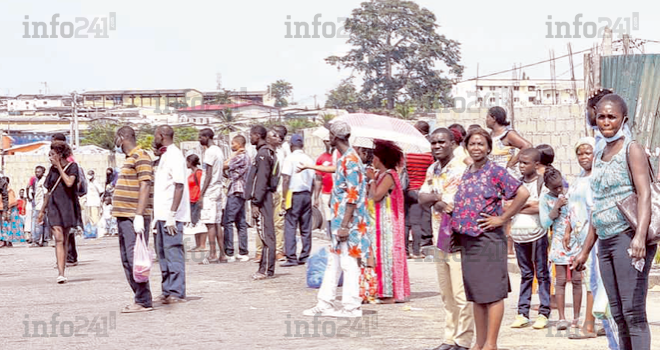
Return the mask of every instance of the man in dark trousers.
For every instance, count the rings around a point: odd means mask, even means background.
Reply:
[[[273,173],[273,168],[276,162],[275,151],[267,145],[266,141],[267,131],[263,126],[258,125],[251,128],[250,133],[250,142],[257,148],[257,154],[254,159],[247,181],[246,198],[251,201],[253,219],[255,219],[258,235],[263,244],[258,272],[251,277],[255,280],[260,280],[271,278],[274,274],[276,255],[276,243],[274,223],[273,196],[272,192],[276,190],[278,181]]]

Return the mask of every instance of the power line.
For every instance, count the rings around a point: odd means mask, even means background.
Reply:
[[[518,70],[523,68],[527,68],[533,66],[541,64],[546,63],[570,56],[571,54],[567,54],[565,55],[556,57],[549,59],[526,65],[520,66],[514,69],[510,69],[498,72],[472,78],[460,81],[459,83],[481,79],[483,78],[501,74],[511,72],[514,70]],[[581,51],[573,52],[572,55],[574,55],[590,51],[593,49],[589,48]]]

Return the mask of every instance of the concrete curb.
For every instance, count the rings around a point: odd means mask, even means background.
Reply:
[[[649,277],[649,290],[655,286],[660,286],[660,266],[656,266],[652,268]],[[510,273],[520,274],[520,270],[515,258],[509,258],[507,262],[509,274]]]

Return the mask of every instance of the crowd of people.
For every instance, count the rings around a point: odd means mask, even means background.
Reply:
[[[625,100],[608,90],[599,90],[590,96],[587,120],[596,137],[583,137],[573,148],[582,171],[570,185],[555,166],[552,145],[533,145],[510,127],[504,108],[490,108],[485,125],[490,131],[473,124],[466,130],[459,123],[433,130],[423,121],[414,125],[432,146],[429,154],[404,153],[396,142],[375,139],[371,148],[351,146],[351,126],[340,119],[329,123],[324,153],[315,160],[305,153],[304,137],[296,133],[287,139],[287,128],[252,126],[248,139],[240,134],[232,138],[228,158],[216,142],[211,128],[199,130],[200,155],[185,153],[174,144],[174,130],[166,125],[156,128],[152,151],[139,148],[133,128],[123,126],[115,133],[116,152],[126,156],[120,171],[107,169],[105,186],[98,183],[92,170],[85,174],[74,158],[62,135],[54,135],[49,156],[51,168],[37,167],[28,188],[16,198],[6,177],[0,178],[3,223],[2,246],[25,240],[21,227],[29,221],[32,246],[48,245],[50,239],[55,241],[58,274],[57,283],[66,283],[65,267],[77,264],[74,232],[88,223],[99,229],[99,235],[117,235],[125,276],[135,295],[134,302],[121,312],[134,313],[153,310],[153,305],[186,302],[184,230],[194,230],[196,251],[207,252],[203,265],[249,260],[248,226],[257,228],[254,281],[272,279],[278,260],[282,268],[306,264],[312,253],[312,220],[314,209],[321,213],[330,241],[325,272],[315,306],[302,312],[307,316],[361,317],[363,303],[402,303],[411,300],[408,260],[433,256],[445,313],[444,341],[437,350],[496,350],[507,297],[511,291],[506,258],[514,253],[522,274],[517,314],[510,327],[541,329],[548,327],[552,308],[558,310],[557,330],[577,328],[571,339],[590,339],[601,333],[591,312],[598,293],[607,294],[611,317],[601,322],[611,349],[650,349],[650,333],[645,313],[648,275],[657,247],[646,242],[650,214],[650,183],[644,149],[631,138]],[[152,231],[162,279],[162,295],[152,298],[149,281],[137,282],[133,276],[134,248],[140,235],[147,242]],[[639,224],[634,230],[617,208],[616,202],[636,192]],[[573,315],[566,319],[566,283],[572,283]],[[531,298],[535,288],[539,297],[538,316],[531,322]],[[580,325],[583,285],[587,288],[586,317]],[[338,281],[343,274],[342,301],[336,300]],[[238,250],[234,248],[234,228],[237,233]],[[251,156],[247,141],[257,150]],[[26,215],[26,202],[33,210]]]

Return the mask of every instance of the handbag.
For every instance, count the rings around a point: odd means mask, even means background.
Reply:
[[[647,245],[657,244],[660,240],[660,185],[655,178],[653,173],[652,166],[648,157],[646,157],[648,165],[648,169],[650,177],[651,205],[651,218],[649,227],[647,233],[646,241]],[[631,142],[628,146],[626,151],[627,159],[627,166],[628,174],[633,184],[633,189],[634,193],[622,200],[616,202],[616,206],[634,231],[637,227],[637,196],[630,167],[629,152]]]

